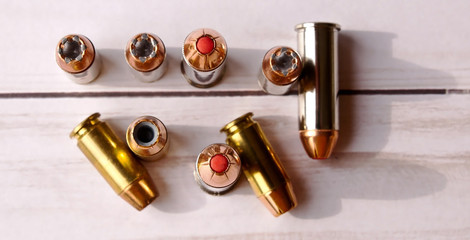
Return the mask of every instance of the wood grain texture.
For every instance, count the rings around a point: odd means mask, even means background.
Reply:
[[[319,162],[308,159],[298,140],[296,112],[297,96],[132,98],[114,98],[12,99],[0,100],[3,107],[0,135],[1,152],[0,157],[1,219],[0,232],[8,238],[36,238],[175,239],[290,239],[294,238],[345,239],[443,239],[464,239],[470,235],[469,185],[470,171],[468,145],[470,138],[461,132],[470,131],[469,112],[466,104],[470,99],[468,95],[424,96],[341,96],[341,135],[339,144],[331,160]],[[213,197],[200,190],[192,177],[194,162],[199,151],[210,143],[224,142],[224,136],[218,132],[219,128],[229,121],[247,111],[253,111],[292,179],[300,206],[284,216],[274,219],[255,197],[244,177],[233,191],[222,197]],[[139,213],[116,195],[68,137],[70,130],[89,114],[98,110],[122,138],[127,125],[134,117],[146,114],[157,116],[167,125],[172,142],[169,154],[158,162],[146,164],[162,195],[150,207]]]
[[[140,4],[130,4],[126,2],[83,1],[81,5],[86,6],[87,12],[72,20],[66,6],[55,0],[47,0],[35,3],[2,2],[1,25],[2,29],[0,50],[6,57],[1,60],[0,71],[2,78],[0,93],[21,92],[156,91],[193,90],[184,80],[179,73],[180,49],[186,35],[193,30],[204,26],[216,29],[225,36],[229,49],[228,75],[223,82],[211,91],[225,90],[240,91],[258,89],[255,75],[265,51],[276,45],[286,45],[296,48],[296,34],[293,28],[296,24],[307,21],[334,21],[342,25],[339,42],[341,89],[470,89],[470,58],[468,48],[469,31],[463,31],[470,2],[462,0],[447,4],[440,1],[425,1],[377,3],[371,0],[362,0],[359,4],[343,0],[333,4],[326,1],[313,1],[304,0],[289,4],[278,1],[264,2],[239,1],[235,3],[216,3],[201,0],[200,4],[163,2],[155,3],[146,1]],[[76,32],[88,36],[102,56],[105,64],[100,78],[93,85],[80,86],[66,79],[53,60],[55,45],[64,35]],[[131,36],[142,31],[151,31],[159,35],[168,47],[171,60],[170,71],[163,80],[152,84],[138,83],[128,73],[123,54],[125,44]],[[158,14],[139,14],[150,10]],[[290,13],[278,17],[275,13]]]
[[[73,6],[54,0],[45,0],[40,2],[0,1],[0,53],[0,179],[0,239],[314,239],[343,240],[358,239],[469,239],[470,233],[470,82],[470,62],[468,20],[469,1],[350,1],[235,1],[138,1],[83,1]],[[294,25],[306,21],[332,21],[343,25],[339,36],[340,108],[340,139],[332,157],[327,161],[309,160],[300,143],[297,130],[297,98],[295,89],[286,96],[268,96],[261,91],[256,80],[259,63],[266,50],[277,45],[297,46]],[[244,177],[228,195],[213,197],[200,190],[193,178],[193,168],[197,154],[207,145],[224,141],[225,136],[218,131],[224,124],[249,111],[253,112],[287,170],[299,201],[298,207],[275,219],[256,198]],[[154,163],[144,163],[162,195],[142,212],[138,212],[117,196],[68,137],[74,126],[94,112],[100,112],[122,138],[129,122],[142,115],[155,115],[167,125],[172,146],[166,157]],[[186,83],[179,71],[181,44],[188,33],[200,27],[210,27],[223,34],[229,47],[226,75],[221,83],[211,89],[196,89]],[[54,47],[61,37],[70,33],[79,33],[90,37],[103,59],[103,69],[98,79],[89,85],[78,85],[65,78],[54,61]],[[143,31],[155,32],[168,47],[169,69],[161,80],[147,85],[133,79],[123,57],[123,49],[130,36]]]

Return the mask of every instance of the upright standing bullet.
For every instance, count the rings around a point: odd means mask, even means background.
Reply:
[[[252,119],[253,113],[250,112],[234,120],[223,127],[220,131],[227,134],[226,142],[238,152],[241,159],[243,171],[257,197],[274,216],[278,216],[288,211],[296,206],[297,202],[290,180],[285,171],[277,155],[265,136],[259,124]]]
[[[304,63],[302,77],[299,82],[299,128],[301,141],[306,151],[311,158],[316,159],[325,159],[329,158],[337,142],[339,129],[338,103],[338,32],[341,27],[337,24],[331,23],[303,23],[295,27],[298,34],[298,51]]]
[[[166,55],[166,49],[162,40],[155,35],[148,33],[140,33],[130,39],[126,47],[125,54],[126,60],[131,69],[132,74],[138,79],[144,82],[152,82],[157,80],[166,72],[168,61],[165,61]]]
[[[265,55],[262,61],[262,64],[258,78],[258,83],[264,92],[275,95],[282,95],[288,92],[300,76],[302,69],[301,57],[291,48],[283,46],[278,46],[270,49]]]
[[[194,173],[195,179],[201,188],[208,193],[215,195],[220,195],[225,193],[233,187],[239,178],[241,170],[241,163],[240,158],[236,151],[231,147],[225,144],[212,144],[203,149],[197,158]]]
[[[190,33],[185,39],[183,47],[183,59],[181,63],[181,70],[183,75],[190,84],[196,87],[203,88],[211,87],[220,81],[225,71],[225,62],[227,55],[227,46],[225,40],[222,35],[214,30],[206,28],[198,29]]]
[[[101,67],[101,62],[99,56],[92,43],[88,38],[82,35],[74,34],[64,36],[56,46],[56,61],[60,68],[65,72],[67,77],[80,84],[85,84],[91,82],[99,75]]]
[[[111,128],[106,123],[99,120],[100,113],[95,113],[86,119],[71,131],[70,138],[77,138],[77,144],[80,149],[118,195],[138,210],[140,211],[153,201],[158,195],[157,189],[147,171],[144,167],[132,154],[124,143],[119,139]]]
[[[162,121],[157,118],[150,116],[143,116],[134,120],[128,127],[126,134],[126,140],[128,145],[132,152],[136,155],[141,159],[147,161],[154,161],[159,159],[164,156],[167,152],[169,148],[169,136],[166,128]]]

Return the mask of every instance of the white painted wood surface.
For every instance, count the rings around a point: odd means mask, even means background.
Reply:
[[[113,3],[101,1],[82,1],[73,7],[59,1],[24,2],[0,1],[0,51],[4,57],[0,59],[0,239],[470,239],[470,95],[470,52],[468,24],[469,1],[361,1],[298,1],[294,3],[253,1],[221,2],[206,1]],[[297,97],[293,94],[286,96],[268,96],[261,93],[255,79],[258,61],[268,48],[282,43],[296,48],[294,25],[304,21],[336,21],[344,27],[340,37],[341,88],[346,94],[340,96],[341,136],[333,157],[327,161],[311,161],[304,152],[297,135]],[[218,128],[247,111],[253,111],[291,177],[300,203],[297,208],[275,219],[255,197],[244,177],[234,190],[221,197],[210,196],[199,189],[192,176],[193,165],[198,152],[208,144],[225,141]],[[158,162],[145,164],[162,194],[151,206],[139,213],[117,196],[68,137],[72,128],[90,114],[97,111],[123,136],[126,126],[136,117],[148,114],[158,117],[167,125],[172,143],[169,154]],[[227,77],[214,88],[201,90],[190,87],[178,73],[179,47],[187,33],[202,26],[211,27],[224,34],[230,48]],[[91,39],[104,58],[104,68],[100,77],[91,85],[78,85],[65,78],[53,61],[54,46],[62,36],[70,32],[82,33]],[[170,50],[170,69],[163,79],[150,85],[131,79],[122,56],[122,49],[130,36],[141,31],[152,31],[161,37]]]

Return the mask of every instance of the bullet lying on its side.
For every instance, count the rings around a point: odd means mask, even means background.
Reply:
[[[314,159],[325,159],[329,158],[337,142],[339,130],[338,103],[338,42],[337,37],[340,26],[333,23],[305,23],[295,26],[298,33],[298,51],[302,58],[304,66],[303,67],[302,77],[299,81],[299,130],[301,141],[308,155]]]

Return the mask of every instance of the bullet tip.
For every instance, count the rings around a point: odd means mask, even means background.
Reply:
[[[268,193],[258,197],[265,207],[276,217],[277,217],[296,207],[297,203],[297,200],[293,191],[290,181],[289,181],[284,185],[280,186]]]
[[[140,211],[150,204],[153,200],[157,198],[159,194],[153,182],[147,174],[147,176],[143,175],[140,179],[135,181],[126,188],[125,190],[121,192],[120,196],[127,202],[134,207],[139,211]]]
[[[330,157],[333,150],[336,144],[338,137],[338,130],[300,130],[300,138],[303,145],[306,151],[310,158],[320,160],[328,159]]]

